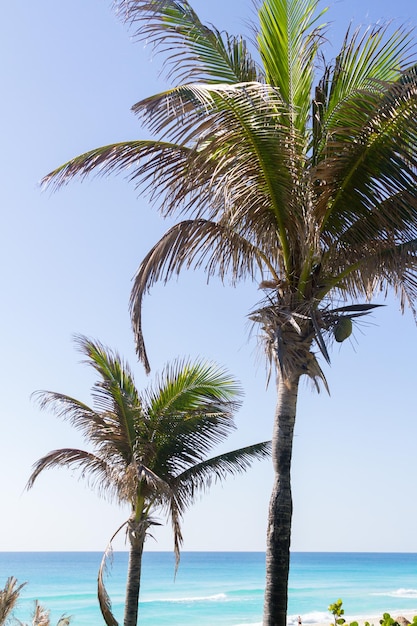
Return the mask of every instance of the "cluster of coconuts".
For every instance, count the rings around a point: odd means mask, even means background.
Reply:
[[[334,337],[337,342],[342,342],[350,336],[352,332],[352,321],[350,317],[345,316],[341,316],[335,324],[333,328]]]

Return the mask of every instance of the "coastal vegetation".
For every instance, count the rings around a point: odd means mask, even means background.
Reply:
[[[417,286],[417,70],[412,31],[386,23],[363,29],[349,27],[336,55],[327,60],[327,25],[317,0],[264,0],[257,3],[257,18],[250,41],[203,24],[187,0],[118,0],[115,5],[138,39],[146,39],[165,59],[165,68],[172,87],[132,106],[153,139],[135,139],[97,148],[70,160],[44,178],[44,184],[59,188],[75,176],[125,174],[131,182],[149,190],[164,216],[180,218],[145,256],[137,272],[131,297],[131,309],[139,356],[149,372],[150,366],[142,333],[142,303],[144,295],[157,281],[165,282],[187,268],[200,268],[233,284],[245,279],[257,282],[264,296],[248,315],[259,331],[269,366],[269,377],[276,377],[277,403],[274,419],[272,453],[274,480],[268,518],[264,626],[286,626],[292,513],[291,462],[295,419],[300,379],[307,375],[318,389],[327,384],[320,360],[330,363],[331,343],[345,341],[354,330],[359,319],[373,310],[375,297],[393,293],[415,313]]]
[[[19,599],[20,593],[26,582],[19,585],[16,577],[10,576],[7,580],[3,589],[0,589],[0,626],[5,626],[11,623],[13,611]],[[35,601],[35,605],[31,622],[31,626],[51,626],[49,610],[40,605],[38,601]],[[63,615],[57,623],[57,626],[70,626],[71,618]],[[20,626],[29,626],[14,618],[13,619],[14,623]]]
[[[240,404],[241,388],[227,372],[212,364],[199,361],[178,360],[166,367],[154,384],[141,393],[137,389],[129,366],[117,353],[106,348],[99,342],[78,335],[76,342],[87,363],[100,377],[92,388],[93,407],[67,395],[50,391],[37,391],[35,397],[41,409],[49,409],[58,417],[69,421],[92,447],[92,451],[70,448],[53,450],[37,461],[27,485],[30,489],[42,471],[56,467],[73,468],[101,495],[130,508],[130,516],[114,534],[103,557],[98,577],[98,595],[101,612],[107,626],[118,626],[104,583],[106,558],[116,534],[125,528],[130,550],[123,626],[137,626],[142,559],[145,540],[153,526],[161,524],[155,515],[160,511],[166,515],[172,524],[176,562],[178,567],[182,540],[181,523],[184,512],[212,483],[247,470],[254,460],[270,456],[270,442],[262,442],[208,458],[208,452],[225,441],[234,428],[233,414]]]
[[[333,622],[334,626],[355,626],[359,626],[358,621],[347,622],[343,616],[345,612],[343,608],[343,602],[339,598],[336,602],[329,605],[328,610],[333,616]],[[413,621],[412,622],[401,616],[394,619],[389,613],[385,612],[382,617],[378,622],[382,626],[409,626],[407,625],[416,626],[417,624],[417,615],[413,617]],[[363,626],[375,626],[367,621],[365,621]]]

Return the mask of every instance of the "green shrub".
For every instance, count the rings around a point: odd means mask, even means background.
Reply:
[[[344,610],[342,607],[343,603],[341,599],[339,599],[334,603],[329,605],[328,610],[333,616],[334,626],[342,626],[347,623],[343,616],[344,614]],[[384,613],[382,619],[379,620],[379,624],[382,626],[402,626],[388,613]],[[410,626],[417,626],[417,616],[414,616]],[[346,626],[358,626],[358,622],[352,621]],[[366,621],[364,626],[375,626]]]

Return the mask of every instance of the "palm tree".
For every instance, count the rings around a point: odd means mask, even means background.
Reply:
[[[59,417],[69,420],[93,447],[93,452],[67,448],[52,451],[37,461],[28,482],[29,489],[43,470],[63,466],[77,469],[100,494],[107,495],[121,504],[129,504],[131,513],[129,519],[115,534],[126,525],[130,548],[124,621],[124,626],[137,626],[142,556],[145,539],[151,526],[158,523],[154,518],[155,510],[162,508],[171,520],[174,536],[174,547],[178,565],[180,546],[182,542],[181,520],[185,510],[212,482],[246,470],[254,459],[261,459],[270,455],[270,442],[262,442],[207,459],[207,454],[214,447],[224,441],[234,428],[233,413],[239,405],[240,388],[232,377],[218,367],[201,362],[177,361],[166,368],[153,387],[139,394],[128,366],[118,355],[97,342],[78,335],[76,341],[80,350],[87,358],[86,362],[96,370],[101,378],[92,389],[94,408],[62,393],[43,391],[35,393],[40,407],[50,409]],[[103,581],[106,552],[100,568],[98,593],[101,610],[107,625],[117,625]]]
[[[44,178],[44,182],[58,187],[77,175],[127,173],[128,179],[149,189],[164,216],[179,215],[179,221],[155,244],[139,266],[130,300],[139,356],[150,370],[142,333],[141,310],[144,293],[158,280],[165,282],[185,268],[203,268],[209,277],[231,278],[232,284],[247,278],[258,282],[265,295],[249,316],[259,326],[272,371],[276,373],[278,398],[273,431],[273,463],[275,478],[270,504],[267,540],[267,566],[264,625],[284,626],[286,619],[292,509],[290,469],[299,380],[304,375],[327,386],[319,361],[320,355],[329,363],[329,344],[347,339],[357,318],[370,312],[375,293],[392,291],[413,310],[417,294],[417,77],[411,31],[382,24],[362,30],[349,28],[335,60],[326,61],[326,28],[317,0],[259,0],[256,23],[253,27],[253,53],[243,37],[230,35],[203,24],[186,0],[119,0],[116,4],[120,14],[135,29],[137,36],[153,43],[166,58],[166,69],[174,87],[137,103],[133,110],[156,139],[131,141],[105,146],[76,157]]]

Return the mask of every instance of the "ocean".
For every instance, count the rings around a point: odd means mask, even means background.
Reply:
[[[139,615],[140,626],[260,626],[262,619],[265,557],[264,553],[244,552],[186,552],[182,554],[179,570],[174,581],[174,554],[162,552],[144,552]],[[292,553],[289,592],[289,625],[295,625],[300,614],[304,625],[320,622],[330,623],[329,604],[341,598],[348,619],[382,615],[386,611],[396,616],[403,613],[417,613],[417,554],[402,553]],[[102,554],[95,552],[2,552],[0,556],[0,589],[11,574],[20,582],[27,582],[14,616],[25,623],[29,623],[35,599],[51,610],[51,626],[55,626],[62,614],[72,615],[72,626],[94,626],[103,624],[96,597],[96,577]],[[116,552],[106,580],[116,618],[122,625],[125,581],[128,554],[124,552]]]

